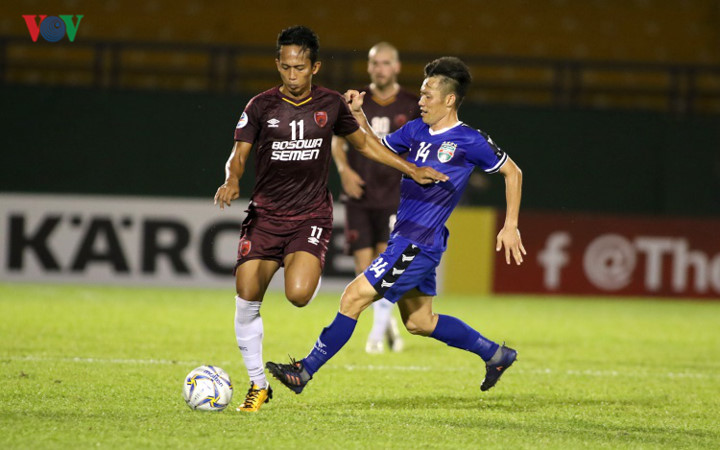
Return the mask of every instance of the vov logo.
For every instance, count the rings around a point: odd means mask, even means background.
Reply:
[[[48,42],[59,42],[66,34],[70,42],[74,42],[80,23],[84,15],[61,15],[57,16],[37,15],[22,15],[26,23],[31,38],[33,42],[37,42],[39,34]],[[76,17],[76,21],[72,20]]]

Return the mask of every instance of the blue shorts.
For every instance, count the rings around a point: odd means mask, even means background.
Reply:
[[[396,237],[391,239],[385,252],[378,256],[364,272],[366,278],[379,294],[395,304],[406,292],[416,288],[425,295],[436,296],[436,270],[442,255],[442,251],[431,251],[423,250],[411,241],[400,237]]]

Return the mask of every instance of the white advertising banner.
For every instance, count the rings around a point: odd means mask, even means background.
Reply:
[[[239,199],[223,212],[209,200],[194,199],[57,195],[0,194],[0,281],[84,283],[174,286],[210,286],[234,289],[232,271],[235,263],[240,227],[248,200]],[[342,255],[344,215],[343,205],[336,204],[334,233],[326,263],[323,286],[340,288],[353,278],[352,257]],[[273,282],[273,288],[282,287],[282,270]]]

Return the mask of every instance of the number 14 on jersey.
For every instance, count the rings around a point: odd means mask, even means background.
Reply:
[[[422,162],[425,163],[427,158],[428,157],[430,152],[429,149],[430,148],[432,144],[430,143],[421,142],[416,155],[415,158],[415,162],[422,158]]]

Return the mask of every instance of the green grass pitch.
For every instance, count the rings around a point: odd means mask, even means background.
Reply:
[[[487,336],[519,349],[519,359],[494,389],[481,394],[479,387],[485,369],[479,358],[430,339],[406,335],[406,351],[399,354],[365,355],[364,342],[371,323],[370,310],[362,316],[353,338],[341,352],[319,372],[300,396],[274,382],[275,398],[256,414],[236,413],[247,389],[247,378],[233,333],[234,302],[232,288],[222,291],[0,284],[0,431],[0,448],[243,448],[630,448],[720,448],[720,303],[664,300],[444,296],[435,300],[435,312],[457,315]],[[322,294],[306,308],[296,309],[276,293],[268,295],[262,310],[265,329],[264,360],[287,360],[287,354],[302,358],[337,311],[338,294]],[[236,386],[232,406],[221,413],[193,412],[182,401],[181,388],[185,373],[205,362],[227,369]]]

